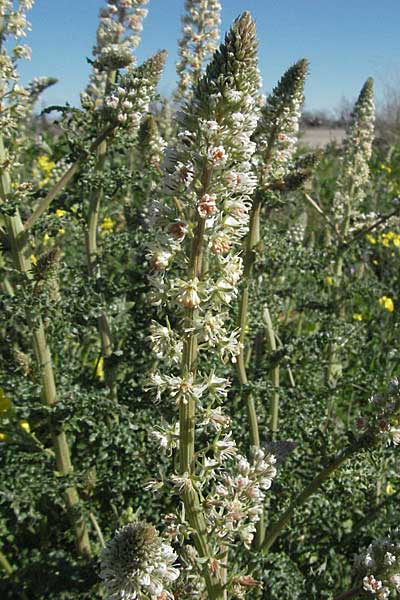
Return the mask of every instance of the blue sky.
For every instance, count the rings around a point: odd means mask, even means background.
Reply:
[[[244,10],[249,10],[256,20],[260,46],[260,65],[265,91],[269,92],[287,67],[300,58],[307,57],[310,62],[310,71],[306,88],[306,109],[335,109],[344,97],[353,101],[367,76],[375,77],[378,100],[384,95],[385,85],[397,77],[400,82],[400,0],[272,0],[223,0],[222,31],[226,31],[233,19]],[[44,103],[78,104],[80,91],[85,87],[90,68],[85,57],[90,57],[95,38],[99,9],[105,4],[105,0],[37,0],[29,16],[33,28],[27,39],[33,50],[31,62],[22,64],[20,70],[24,83],[36,75],[50,75],[58,78],[60,83],[44,95]],[[177,40],[180,35],[180,18],[185,0],[149,0],[149,14],[144,23],[142,42],[136,52],[139,62],[159,49],[166,48],[169,55],[166,71],[161,82],[160,91],[168,95],[173,91],[176,79],[174,66],[177,56]]]

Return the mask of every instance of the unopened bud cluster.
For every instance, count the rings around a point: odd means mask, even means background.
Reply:
[[[368,79],[362,89],[353,110],[351,122],[346,135],[337,186],[337,191],[334,198],[335,218],[338,222],[342,221],[344,215],[356,212],[365,194],[365,190],[369,176],[369,161],[371,157],[374,131],[375,112],[373,90],[373,79]]]
[[[127,125],[129,128],[134,129],[138,128],[143,114],[147,112],[150,101],[152,100],[155,88],[158,82],[165,63],[166,52],[159,52],[142,65],[137,68],[131,67],[120,78],[118,85],[114,85],[109,95],[105,97],[103,107],[109,119],[118,123]]]
[[[370,431],[378,441],[383,440],[387,443],[396,446],[400,444],[400,379],[395,377],[389,385],[386,390],[381,393],[375,394],[368,400],[373,413],[368,417],[361,415],[356,421],[356,428],[360,431]]]
[[[261,112],[261,117],[254,137],[257,142],[257,153],[255,159],[259,176],[259,182],[260,188],[265,190],[272,186],[274,181],[283,179],[288,173],[297,142],[301,112],[304,99],[304,85],[307,68],[307,60],[301,60],[292,66],[284,75],[268,98]]]

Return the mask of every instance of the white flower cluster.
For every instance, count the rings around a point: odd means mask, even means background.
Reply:
[[[380,600],[384,600],[388,598],[400,598],[400,532],[397,531],[385,538],[377,540],[370,544],[366,551],[355,558],[355,570],[362,579],[362,588],[373,596]]]
[[[266,491],[272,486],[272,480],[276,477],[275,457],[258,448],[252,448],[250,461],[238,453],[236,445],[230,432],[217,438],[213,445],[214,457],[204,456],[202,468],[194,484],[192,479],[187,473],[180,476],[172,475],[170,481],[179,493],[195,485],[198,491],[207,498],[205,516],[207,531],[214,540],[215,548],[215,554],[221,545],[229,545],[238,541],[242,542],[248,549],[251,545],[256,529],[256,525],[262,515]],[[177,542],[185,527],[184,523],[169,528],[169,535]],[[156,482],[152,482],[151,487],[155,490],[158,486]]]
[[[94,62],[89,84],[82,98],[84,105],[89,99],[96,100],[101,99],[106,91],[107,72],[126,67],[134,62],[132,50],[138,46],[142,29],[142,22],[148,12],[144,7],[149,0],[107,0],[107,6],[100,10],[100,20],[97,32],[97,42],[93,50]]]
[[[176,67],[179,78],[178,88],[175,94],[175,100],[188,99],[191,95],[193,86],[200,76],[203,65],[207,59],[216,49],[219,36],[219,32],[221,5],[219,0],[185,0],[185,15],[182,19],[183,38],[179,41],[179,49],[180,59]]]
[[[365,188],[369,178],[369,161],[371,157],[374,134],[374,128],[375,112],[373,90],[373,79],[368,79],[362,89],[353,110],[351,122],[346,135],[341,162],[341,170],[338,177],[337,190],[334,198],[335,218],[340,223],[347,211],[349,215],[350,207],[352,212],[358,208],[365,194]]]
[[[104,100],[104,108],[107,112],[110,119],[116,121],[121,125],[126,125],[131,129],[138,129],[143,115],[147,111],[163,68],[166,56],[166,52],[159,52],[142,65],[137,68],[133,67],[129,67],[124,75],[121,76],[117,85],[113,86],[111,92]]]
[[[373,413],[370,418],[359,417],[356,422],[356,426],[358,430],[369,430],[385,440],[389,444],[396,446],[400,444],[400,379],[397,377],[391,381],[388,387],[384,392],[375,394],[368,400],[373,409]]]
[[[21,126],[21,122],[27,115],[31,108],[30,96],[29,91],[20,85],[16,65],[19,58],[30,60],[31,52],[28,45],[18,43],[14,46],[2,43],[0,51],[0,68],[2,76],[2,84],[0,92],[0,126],[3,135],[9,137],[16,133]],[[2,29],[1,33],[3,42],[8,36],[16,39],[25,37],[30,27],[25,13],[33,7],[33,0],[20,0],[15,8],[13,0],[0,0],[0,17],[2,21]]]
[[[261,117],[254,137],[257,141],[257,153],[255,160],[261,189],[267,189],[274,180],[281,180],[286,176],[290,168],[298,137],[299,123],[304,97],[304,84],[307,68],[307,60],[300,60],[291,67],[284,75],[268,98],[261,112]]]
[[[271,454],[266,456],[263,450],[253,448],[251,463],[241,455],[235,456],[233,465],[229,465],[229,469],[224,469],[221,473],[210,468],[205,474],[209,478],[216,478],[214,493],[209,495],[208,504],[212,507],[207,513],[207,520],[209,531],[213,533],[220,542],[229,544],[239,539],[248,549],[251,545],[256,529],[256,524],[262,515],[265,498],[265,492],[269,489],[276,474],[275,459]],[[222,453],[229,458],[228,448],[232,454],[234,449],[229,445],[230,440],[227,436],[215,444],[220,445],[215,455],[220,458]]]
[[[176,561],[177,557],[170,545],[162,540],[154,527],[146,523],[135,522],[127,525],[116,532],[114,537],[103,550],[101,557],[101,571],[100,575],[104,582],[107,594],[108,600],[146,600],[173,599],[173,596],[168,589],[179,576],[179,570],[173,566]]]

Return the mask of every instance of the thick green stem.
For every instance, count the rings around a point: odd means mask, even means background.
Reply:
[[[7,575],[12,576],[14,572],[14,570],[9,562],[7,558],[1,550],[0,551],[0,565],[2,568],[7,574]]]
[[[6,573],[10,578],[16,577],[16,572],[2,551],[0,549],[0,566]],[[20,591],[19,594],[22,600],[28,600],[28,599],[24,591]]]
[[[249,384],[246,368],[245,358],[246,354],[246,345],[249,299],[249,288],[252,270],[255,257],[255,250],[260,240],[260,217],[261,205],[259,201],[255,198],[250,217],[249,231],[246,240],[246,248],[244,260],[244,267],[242,283],[242,292],[239,305],[238,326],[240,331],[239,336],[240,351],[237,362],[237,369],[239,381],[243,387]],[[249,390],[244,394],[249,422],[250,436],[250,441],[252,446],[260,447],[259,431],[257,417],[253,395]]]
[[[249,231],[247,235],[246,240],[242,286],[242,294],[240,299],[238,319],[240,351],[237,362],[237,369],[239,381],[242,386],[247,386],[249,382],[247,374],[245,358],[246,352],[247,323],[248,319],[249,299],[249,288],[253,266],[255,258],[255,250],[260,241],[260,220],[261,204],[257,197],[255,197],[250,216]],[[255,404],[253,395],[250,390],[246,390],[244,396],[249,426],[250,445],[260,449],[260,442],[259,429]],[[257,524],[256,529],[255,544],[256,548],[260,548],[263,542],[265,529],[264,524],[264,515],[262,514]]]
[[[362,593],[363,595],[363,590],[361,587],[357,587],[342,593],[335,597],[334,600],[350,600],[348,599],[359,597]]]
[[[101,204],[104,196],[104,190],[103,185],[99,185],[96,189],[93,190],[90,197],[87,221],[86,242],[86,250],[89,273],[92,277],[96,272],[98,268],[98,224]],[[107,313],[103,312],[98,319],[98,329],[100,338],[103,357],[106,359],[111,356],[113,349],[113,344],[110,325]],[[118,393],[114,369],[110,368],[105,360],[105,381],[109,391],[109,396],[112,401],[118,402]],[[98,146],[96,150],[96,164],[95,169],[100,178],[103,173],[107,152],[107,142],[105,138]],[[105,95],[109,93],[111,87],[114,83],[116,78],[116,71],[111,71],[108,75],[106,84]]]
[[[280,397],[279,393],[280,381],[280,368],[278,363],[277,365],[273,367],[271,377],[273,388],[270,410],[270,425],[272,438],[275,439],[279,428],[279,403]],[[267,305],[264,308],[264,318],[266,325],[266,331],[267,335],[266,337],[268,344],[269,351],[272,353],[276,352],[277,348],[276,339],[271,317]]]
[[[333,295],[336,317],[340,319],[344,317],[344,307],[342,303],[340,290],[342,286],[343,278],[343,248],[339,248],[334,267],[334,286]],[[329,386],[334,388],[342,375],[342,365],[340,355],[339,346],[334,340],[329,347],[327,382]],[[350,222],[352,207],[351,201],[353,192],[351,189],[345,206],[345,212],[340,233],[342,239],[345,245],[346,243],[349,231]],[[331,414],[333,408],[331,404],[328,408],[328,413]]]
[[[304,504],[321,486],[343,463],[360,450],[363,446],[362,442],[359,440],[341,453],[319,473],[303,491],[299,496],[293,500],[289,507],[284,513],[281,518],[266,531],[265,538],[262,548],[263,553],[266,554],[284,529],[289,523],[296,510]]]
[[[209,600],[226,600],[226,592],[223,588],[220,575],[214,575],[210,568],[209,561],[212,557],[207,538],[207,527],[198,493],[190,479],[183,492],[183,500],[187,519],[193,530],[193,540],[200,558],[204,559],[203,574],[206,584]],[[190,476],[193,471],[193,462],[195,443],[195,399],[189,396],[185,402],[181,401],[179,410],[180,438],[180,474]],[[182,376],[196,373],[197,347],[197,340],[196,335],[192,333],[192,325],[195,318],[197,308],[186,308],[185,323],[186,334],[184,342],[182,369]],[[205,220],[199,217],[192,244],[190,264],[190,277],[195,278],[201,278],[202,271],[203,242],[205,227]],[[205,168],[203,186],[205,191],[207,187],[209,175]]]
[[[33,343],[36,360],[39,368],[42,387],[42,399],[47,406],[53,407],[57,401],[57,395],[50,351],[47,343],[44,325],[40,318],[39,322],[32,323],[33,335]],[[31,277],[30,264],[27,253],[26,235],[18,212],[14,217],[5,217],[8,236],[10,242],[15,268],[28,277]],[[76,546],[79,553],[83,555],[90,555],[90,544],[85,522],[80,514],[78,493],[74,486],[70,486],[64,491],[65,501],[75,538]],[[65,433],[61,427],[54,428],[50,423],[54,451],[56,458],[57,469],[61,476],[69,476],[72,471],[69,448]]]

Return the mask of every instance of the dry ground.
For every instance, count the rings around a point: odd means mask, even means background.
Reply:
[[[339,144],[342,142],[345,135],[345,130],[337,128],[313,127],[315,128],[308,128],[301,131],[300,140],[308,146],[316,148],[324,146],[331,142],[335,142]]]

